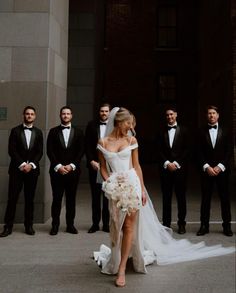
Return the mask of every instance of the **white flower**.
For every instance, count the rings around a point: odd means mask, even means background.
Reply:
[[[103,181],[103,186],[102,188],[105,193],[107,198],[116,202],[116,206],[123,211],[128,213],[129,214],[134,211],[138,210],[140,208],[141,202],[136,190],[135,186],[134,181],[130,175],[129,171],[125,171],[127,172],[113,173],[104,183]]]

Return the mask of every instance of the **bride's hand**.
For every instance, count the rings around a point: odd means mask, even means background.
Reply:
[[[142,205],[145,206],[147,201],[147,199],[146,192],[144,191],[142,191]]]

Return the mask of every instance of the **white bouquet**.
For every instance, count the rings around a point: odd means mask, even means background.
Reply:
[[[138,192],[139,188],[135,185],[140,184],[139,180],[134,170],[135,169],[130,169],[132,170],[117,173],[113,173],[107,180],[103,182],[102,188],[106,196],[109,200],[113,200],[118,208],[125,212],[129,214],[139,209],[141,205],[141,201]]]

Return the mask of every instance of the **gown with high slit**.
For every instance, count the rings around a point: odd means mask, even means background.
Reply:
[[[141,205],[139,210],[137,210],[137,216],[134,229],[134,234],[130,256],[132,259],[134,270],[141,273],[146,273],[146,266],[155,262],[159,265],[163,265],[201,259],[223,255],[235,252],[235,247],[222,247],[221,245],[207,246],[203,241],[195,244],[186,239],[177,240],[172,237],[172,229],[163,226],[159,221],[151,201],[146,190],[147,198],[147,202],[145,206]],[[121,258],[122,228],[127,212],[117,208],[113,201],[109,199],[110,223],[110,230],[111,246],[110,248],[103,244],[100,246],[100,250],[94,252],[94,257],[97,262],[102,268],[102,273],[109,274],[117,274]],[[132,181],[141,200],[141,186],[139,178],[133,168],[131,161],[131,156],[132,150],[138,148],[138,144],[134,143],[117,152],[113,152],[106,150],[102,145],[98,144],[97,148],[103,155],[106,161],[107,167],[109,174],[128,171],[131,181]]]

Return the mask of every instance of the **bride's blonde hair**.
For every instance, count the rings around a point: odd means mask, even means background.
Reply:
[[[115,116],[114,121],[114,126],[117,126],[119,122],[122,122],[127,120],[132,119],[132,115],[129,110],[123,107],[120,107]]]

